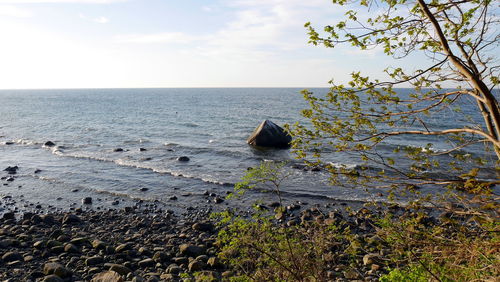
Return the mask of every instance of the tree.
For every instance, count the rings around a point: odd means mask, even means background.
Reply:
[[[323,32],[317,31],[310,23],[306,23],[311,44],[332,48],[346,43],[362,50],[382,48],[384,53],[399,62],[414,56],[426,56],[419,69],[392,67],[385,69],[387,80],[371,79],[357,71],[351,74],[352,80],[345,85],[337,84],[332,80],[330,92],[322,97],[304,89],[303,94],[311,107],[301,112],[313,125],[297,124],[290,128],[296,137],[294,146],[299,156],[315,164],[322,163],[321,148],[329,147],[340,153],[359,156],[365,164],[376,163],[378,171],[363,165],[361,170],[355,171],[324,164],[332,172],[333,180],[339,180],[339,175],[346,175],[357,182],[386,184],[392,187],[401,185],[412,186],[430,184],[448,185],[483,192],[499,182],[491,177],[494,166],[498,174],[500,157],[500,113],[498,100],[499,68],[498,60],[499,30],[498,2],[487,0],[361,0],[357,1],[333,0],[334,5],[353,6],[355,10],[347,11],[345,20],[325,27]],[[404,137],[419,140],[423,136],[438,141],[446,140],[450,147],[444,152],[434,151],[431,142],[418,146],[402,146],[394,148],[394,152],[386,156],[377,149],[389,140]],[[432,121],[450,118],[451,112],[456,121],[450,128],[443,128]],[[480,157],[474,157],[466,149],[479,147],[486,153]],[[408,86],[412,88],[408,96],[395,88]],[[438,167],[449,172],[445,175],[432,173]],[[484,175],[484,171],[490,171],[489,177]],[[401,161],[402,156],[406,156],[408,161]],[[401,182],[401,178],[411,181]]]

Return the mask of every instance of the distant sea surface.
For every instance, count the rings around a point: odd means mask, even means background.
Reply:
[[[21,195],[29,199],[60,206],[68,205],[66,201],[86,195],[100,195],[109,200],[117,198],[144,199],[168,202],[170,197],[188,194],[198,194],[208,191],[224,195],[245,173],[248,167],[254,166],[265,160],[289,160],[287,169],[292,174],[283,189],[288,197],[313,201],[319,198],[325,199],[362,200],[372,199],[375,191],[368,193],[361,190],[328,186],[328,174],[291,168],[297,161],[294,154],[287,150],[258,151],[245,144],[246,139],[263,120],[268,119],[280,125],[302,121],[300,110],[308,107],[297,88],[208,88],[204,89],[92,89],[70,90],[0,90],[0,169],[15,165],[19,166],[16,182],[0,188],[0,195]],[[332,153],[324,156],[335,164],[355,167],[358,161]],[[407,145],[421,140],[407,140],[401,139],[384,150],[391,151],[398,145]],[[454,120],[452,116],[440,120],[443,127]],[[176,161],[181,155],[191,158],[189,162]],[[54,147],[42,146],[48,140],[56,143]],[[326,93],[328,89],[309,89],[317,93]],[[444,150],[449,145],[437,143],[436,147]],[[255,192],[255,199],[268,196]]]

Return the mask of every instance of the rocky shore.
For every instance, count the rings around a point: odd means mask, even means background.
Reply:
[[[180,281],[187,278],[198,281],[196,277],[204,276],[203,281],[217,281],[226,280],[234,273],[217,258],[217,231],[214,222],[210,220],[210,210],[201,211],[193,209],[183,214],[176,215],[173,211],[152,209],[145,206],[141,208],[132,207],[102,211],[76,209],[75,211],[54,213],[6,212],[0,220],[0,279],[5,281]],[[368,209],[362,209],[348,216],[336,211],[326,213],[315,207],[302,207],[298,205],[288,205],[284,212],[276,214],[276,221],[288,226],[310,222],[316,222],[328,224],[335,222],[350,227],[363,238],[376,238],[375,231],[370,223]],[[373,263],[379,259],[379,254],[366,254],[359,257],[359,269],[355,272],[343,271],[342,263],[332,269],[331,278],[335,281],[344,281],[366,278],[365,281],[375,281],[383,271],[380,265]],[[265,209],[272,209],[277,203],[260,206]],[[9,199],[3,199],[2,205],[8,205]]]
[[[72,213],[45,214],[41,215],[28,212],[18,215],[14,213],[5,213],[0,221],[0,279],[7,281],[174,281],[187,273],[202,271],[209,277],[218,279],[227,274],[217,258],[214,246],[216,235],[214,225],[207,220],[207,214],[194,212],[181,218],[168,211],[157,213],[129,208],[129,209],[101,211],[85,211],[78,209]]]

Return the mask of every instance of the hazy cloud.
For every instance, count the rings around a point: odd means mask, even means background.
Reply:
[[[29,11],[15,6],[9,5],[0,5],[0,16],[14,17],[21,18],[27,18],[32,16],[32,13]]]
[[[180,32],[165,32],[163,33],[141,34],[134,34],[120,35],[115,37],[115,41],[122,43],[135,43],[142,44],[163,43],[170,43],[183,44],[188,43],[193,41],[197,38]]]

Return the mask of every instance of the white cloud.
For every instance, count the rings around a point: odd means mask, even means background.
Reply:
[[[21,18],[27,18],[32,16],[32,13],[29,11],[15,6],[9,5],[0,5],[0,16],[14,17]]]
[[[105,17],[101,16],[102,17],[95,18],[91,20],[97,23],[105,24],[109,22],[109,19]]]
[[[192,36],[179,32],[166,32],[164,33],[140,34],[134,34],[120,35],[115,37],[115,40],[120,43],[138,43],[142,44],[161,43],[173,43],[182,44],[189,43],[197,39],[196,37]]]
[[[79,15],[80,18],[85,20],[94,22],[102,24],[105,24],[109,22],[110,20],[107,18],[103,16],[95,18],[90,18],[81,13]]]

